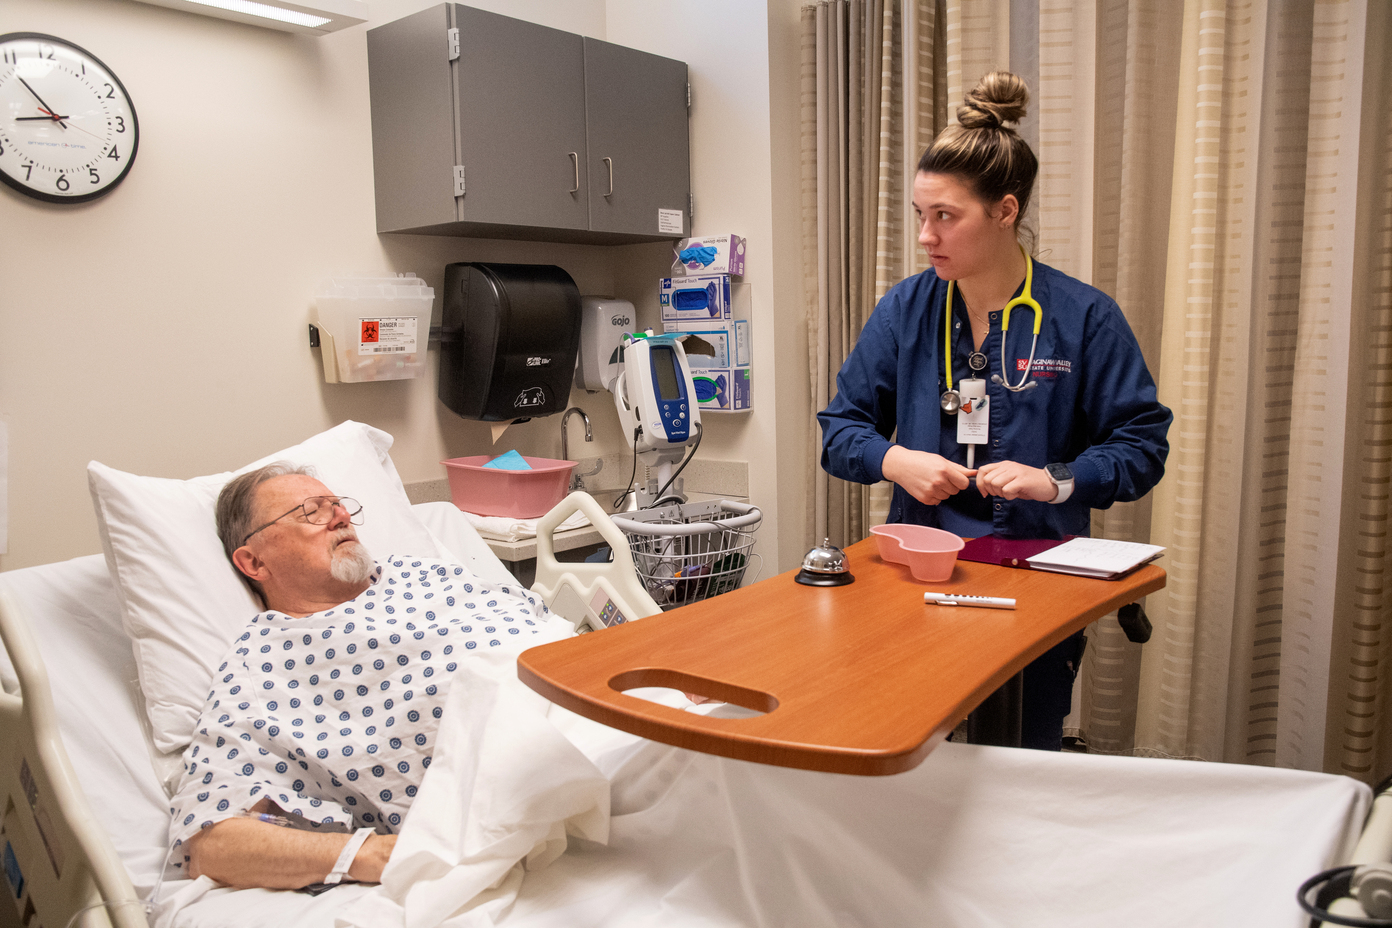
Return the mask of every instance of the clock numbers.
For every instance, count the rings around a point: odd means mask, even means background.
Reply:
[[[90,53],[59,37],[33,32],[0,33],[0,168],[0,182],[27,196],[53,203],[82,203],[101,197],[121,183],[138,157],[140,126],[128,93],[115,73]]]

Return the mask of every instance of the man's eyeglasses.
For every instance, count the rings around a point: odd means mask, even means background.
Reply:
[[[340,507],[347,513],[350,523],[356,525],[362,524],[362,506],[357,500],[347,497],[318,496],[308,498],[283,514],[248,533],[240,544],[244,546],[251,537],[290,515],[301,512],[306,523],[319,525],[328,523],[332,520],[335,507]]]

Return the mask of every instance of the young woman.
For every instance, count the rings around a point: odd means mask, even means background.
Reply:
[[[1024,117],[1029,94],[1021,78],[1004,71],[985,76],[958,110],[959,123],[944,130],[920,160],[912,194],[922,243],[934,268],[899,283],[880,301],[837,378],[838,395],[819,416],[824,438],[823,468],[836,477],[866,484],[890,479],[895,485],[888,521],[925,524],[971,538],[991,533],[1025,539],[1089,534],[1090,510],[1143,497],[1163,476],[1171,412],[1161,404],[1137,343],[1117,304],[1102,292],[1033,260],[1020,243],[1020,226],[1037,170],[1037,159],[1022,138],[1006,125]],[[1024,745],[1058,750],[1082,643],[1081,632],[1030,664],[1025,673]],[[966,377],[985,382],[985,440],[970,449],[957,441],[963,381]]]

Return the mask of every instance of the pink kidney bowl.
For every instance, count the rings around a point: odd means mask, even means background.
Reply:
[[[965,545],[964,539],[950,532],[926,526],[899,523],[872,527],[871,531],[876,537],[880,555],[883,560],[908,566],[915,579],[926,582],[939,582],[948,580],[953,572],[958,553]]]

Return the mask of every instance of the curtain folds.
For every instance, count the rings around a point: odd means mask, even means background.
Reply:
[[[802,116],[803,254],[808,273],[805,278],[813,415],[834,397],[836,375],[878,300],[892,285],[920,268],[910,201],[911,180],[918,156],[936,133],[936,5],[934,0],[824,0],[802,8]],[[886,519],[890,495],[888,486],[866,487],[831,478],[820,469],[820,429],[814,426],[809,454],[815,491],[804,529],[813,543],[825,537],[842,546],[865,538],[871,525]]]

